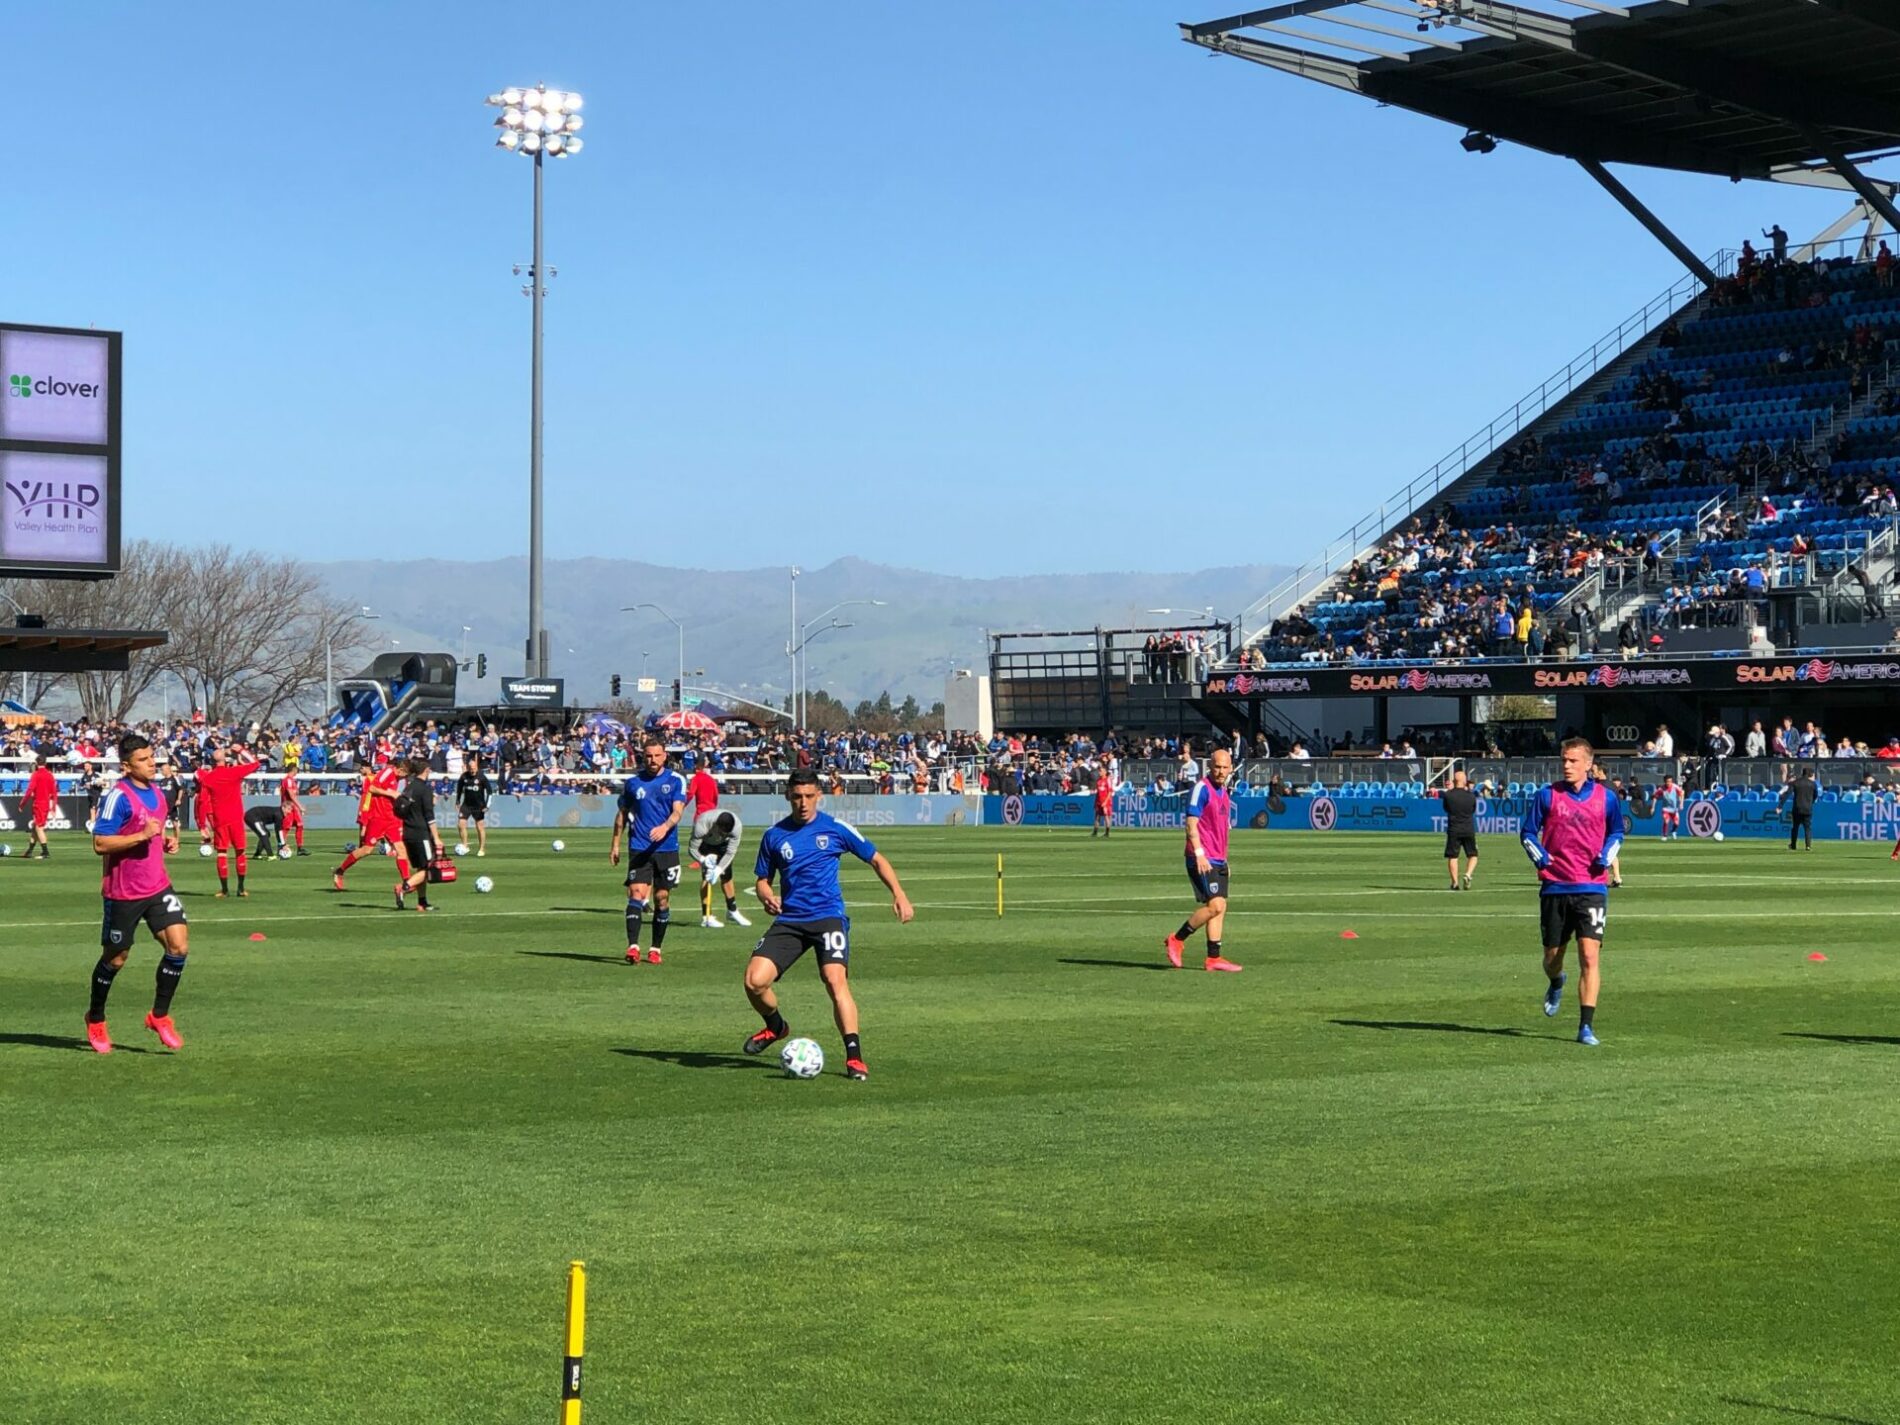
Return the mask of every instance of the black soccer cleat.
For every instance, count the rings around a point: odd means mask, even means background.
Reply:
[[[789,1036],[789,1028],[782,1031],[774,1031],[767,1026],[746,1039],[742,1045],[742,1053],[757,1056],[774,1043]]]

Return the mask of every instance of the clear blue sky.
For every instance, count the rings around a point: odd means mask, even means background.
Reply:
[[[20,101],[1,217],[0,318],[125,329],[128,534],[221,540],[314,558],[413,555],[426,499],[437,553],[489,558],[525,549],[529,306],[509,268],[529,255],[529,162],[492,148],[485,94],[537,81],[585,94],[587,152],[549,168],[548,549],[551,556],[628,554],[697,566],[818,565],[843,554],[955,573],[1187,568],[1302,558],[1680,275],[1671,258],[1571,164],[1522,149],[1467,156],[1450,128],[1183,45],[1173,23],[1225,14],[1220,5],[975,0],[939,7],[842,1],[813,6],[400,4],[159,6],[73,2],[9,7],[5,49]],[[1837,195],[1629,171],[1623,176],[1702,252],[1733,244],[1777,219],[1803,239],[1846,207]]]

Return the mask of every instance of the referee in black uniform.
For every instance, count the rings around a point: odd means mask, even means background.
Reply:
[[[1446,818],[1445,854],[1448,870],[1450,891],[1470,890],[1478,859],[1476,832],[1477,796],[1470,788],[1466,772],[1461,769],[1453,772],[1450,787],[1444,790],[1440,799]],[[1461,877],[1459,859],[1461,851],[1467,859]]]

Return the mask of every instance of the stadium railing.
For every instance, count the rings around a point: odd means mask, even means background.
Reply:
[[[1567,397],[1700,295],[1704,284],[1692,274],[1686,274],[1578,356],[1354,524],[1313,558],[1236,616],[1237,632],[1231,646],[1241,648],[1275,619],[1297,607],[1338,570],[1350,564],[1391,527],[1471,471],[1532,422]],[[1725,249],[1708,259],[1710,269],[1724,276],[1732,270],[1736,253]]]

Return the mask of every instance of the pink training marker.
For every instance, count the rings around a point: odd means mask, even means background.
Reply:
[[[1354,940],[1359,938],[1355,931],[1348,929],[1340,932],[1340,938],[1350,940]]]
[[[259,932],[254,932],[249,936],[249,940],[253,942],[261,942],[267,939],[266,934]]]
[[[1824,954],[1818,951],[1809,953],[1808,960],[1818,962],[1826,961],[1828,957]]]

